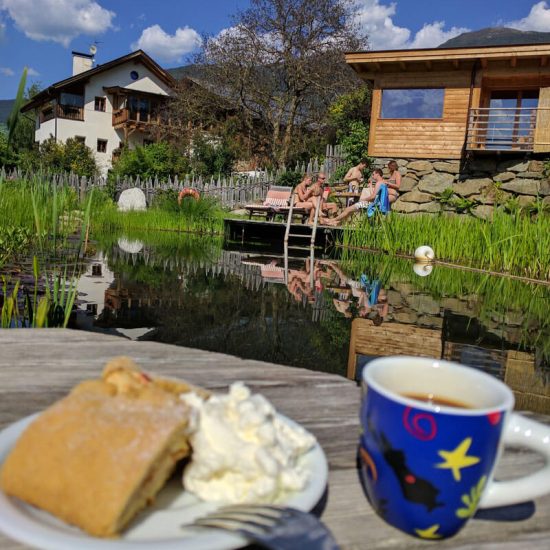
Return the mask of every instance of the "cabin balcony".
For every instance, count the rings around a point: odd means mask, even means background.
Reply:
[[[166,118],[159,113],[156,113],[147,111],[133,110],[126,108],[121,108],[113,111],[112,120],[113,127],[117,129],[127,127],[146,127],[150,125],[166,125],[170,122]]]
[[[470,151],[490,151],[531,152],[535,150],[537,122],[540,109],[531,107],[523,108],[474,108],[469,110],[466,144],[466,149]]]
[[[55,105],[51,105],[40,112],[40,122],[41,124],[57,117],[58,118],[80,121],[84,121],[84,109],[85,108],[71,105],[62,105],[59,104]]]

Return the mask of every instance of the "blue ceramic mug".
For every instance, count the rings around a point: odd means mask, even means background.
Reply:
[[[386,522],[413,536],[428,539],[438,539],[451,536],[458,532],[475,513],[478,507],[493,507],[527,501],[550,492],[550,428],[513,413],[514,397],[510,389],[500,381],[478,370],[442,360],[402,356],[374,359],[363,370],[364,395],[361,408],[360,469],[363,486],[373,507]],[[504,443],[528,447],[544,455],[547,463],[542,469],[528,476],[504,482],[496,482],[491,478]]]

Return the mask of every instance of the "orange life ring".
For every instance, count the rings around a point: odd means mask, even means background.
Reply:
[[[199,192],[195,189],[189,188],[183,188],[181,192],[179,193],[178,198],[178,204],[181,204],[183,198],[188,196],[194,198],[195,200],[199,200],[200,196]]]

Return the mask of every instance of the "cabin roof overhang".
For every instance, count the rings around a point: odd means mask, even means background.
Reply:
[[[516,66],[517,62],[524,59],[539,59],[541,67],[549,64],[550,54],[550,44],[531,44],[524,45],[448,48],[440,48],[351,52],[345,54],[346,62],[365,80],[373,80],[377,74],[408,71],[425,71],[469,69],[477,62],[484,66],[493,61],[509,61],[512,67]]]
[[[83,84],[89,81],[91,77],[130,61],[141,63],[145,66],[163,82],[172,89],[176,87],[177,81],[164,69],[142,50],[136,51],[68,78],[53,84],[39,93],[30,101],[21,108],[21,112],[25,112],[41,106],[48,101],[57,97],[61,91],[66,88],[78,84]]]

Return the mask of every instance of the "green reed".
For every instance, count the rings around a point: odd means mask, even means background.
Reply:
[[[93,214],[93,230],[103,233],[110,231],[132,232],[137,230],[146,231],[163,231],[188,232],[202,234],[223,234],[224,226],[223,222],[224,212],[215,201],[206,198],[198,201],[191,199],[184,199],[181,207],[168,210],[155,206],[143,211],[137,211],[119,212],[115,204],[105,205]]]
[[[491,220],[482,220],[466,216],[458,217],[422,215],[414,216],[393,213],[385,218],[381,216],[373,221],[363,217],[357,226],[344,232],[342,243],[344,247],[370,248],[392,253],[412,254],[419,245],[429,245],[434,249],[437,259],[458,263],[462,265],[546,280],[550,279],[550,216],[542,213],[533,219],[521,213],[509,214],[496,210]]]

